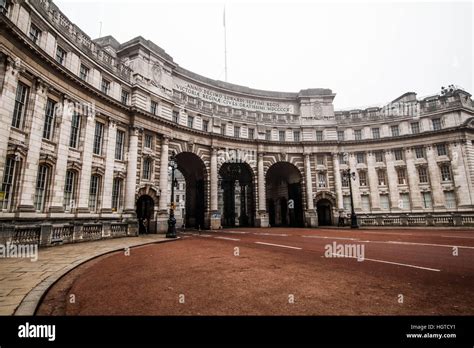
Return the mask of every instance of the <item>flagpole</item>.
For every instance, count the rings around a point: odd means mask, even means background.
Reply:
[[[226,18],[225,5],[224,8],[223,20],[224,28],[224,36],[225,60],[225,81],[227,82],[228,75],[227,74],[227,43],[226,26]]]

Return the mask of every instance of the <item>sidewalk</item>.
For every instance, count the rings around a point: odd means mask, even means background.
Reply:
[[[86,261],[106,253],[130,247],[173,240],[167,239],[162,235],[146,235],[148,236],[130,237],[62,245],[54,247],[42,248],[38,249],[38,260],[34,262],[25,258],[0,258],[0,315],[33,315],[37,305],[43,294],[52,284],[64,274]]]

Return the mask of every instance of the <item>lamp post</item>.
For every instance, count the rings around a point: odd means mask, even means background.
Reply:
[[[168,229],[166,234],[166,238],[176,238],[176,220],[174,216],[174,198],[175,176],[175,171],[177,167],[177,164],[176,159],[174,154],[172,154],[169,160],[169,167],[171,170],[172,177],[171,180],[171,188],[170,209],[168,223]]]
[[[349,169],[346,169],[342,171],[342,173],[343,177],[347,180],[348,180],[350,192],[351,212],[351,228],[356,229],[354,228],[359,228],[359,226],[357,220],[357,216],[354,209],[352,186],[352,184],[351,179],[355,180],[356,178],[356,174]]]

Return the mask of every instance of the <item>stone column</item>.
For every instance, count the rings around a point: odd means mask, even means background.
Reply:
[[[158,216],[157,227],[158,231],[163,233],[167,231],[168,225],[167,226],[168,214],[168,205],[169,201],[168,192],[168,181],[169,143],[169,139],[167,136],[163,136],[161,147],[160,169],[159,186],[160,191]]]
[[[389,190],[391,211],[396,211],[400,210],[399,205],[398,177],[395,169],[393,157],[393,152],[389,151],[386,151],[385,154],[386,166],[388,186]]]
[[[371,211],[380,211],[380,200],[378,188],[378,177],[375,165],[376,164],[375,157],[374,153],[369,153],[367,159],[368,177],[368,181],[370,190],[371,206]]]
[[[359,178],[356,163],[356,157],[354,153],[349,154],[349,165],[351,173],[354,172],[357,174],[355,180],[351,177],[347,180],[353,180],[351,181],[353,197],[354,210],[359,211],[361,210],[361,200],[359,186],[360,188],[359,182]]]
[[[266,196],[265,185],[264,162],[264,154],[261,152],[258,153],[257,168],[258,194],[258,217],[257,226],[264,227],[268,227],[269,222],[269,218],[266,209]]]
[[[102,194],[102,206],[101,213],[112,213],[112,192],[114,169],[115,156],[116,134],[116,121],[109,119],[108,121],[109,125],[107,135],[107,140],[105,148],[106,149],[105,154],[105,165],[104,182]]]
[[[37,176],[40,156],[40,152],[42,141],[43,130],[48,88],[42,80],[37,79],[34,86],[35,90],[32,119],[31,120],[31,127],[27,141],[28,152],[26,158],[23,179],[21,186],[21,192],[20,203],[18,208],[20,212],[35,212],[34,200]]]
[[[210,208],[211,212],[210,223],[210,227],[212,230],[220,228],[221,222],[221,218],[218,212],[218,180],[217,159],[217,155],[218,151],[216,147],[211,149],[210,174]]]
[[[50,213],[60,213],[64,212],[64,190],[66,177],[70,135],[71,129],[71,122],[74,104],[64,95],[63,97],[61,114],[56,115],[56,124],[59,124],[59,132],[57,148],[57,158],[54,176],[54,189],[51,207],[50,208]]]
[[[433,146],[430,145],[426,147],[426,152],[428,165],[428,169],[431,189],[433,201],[433,208],[444,208],[444,195],[441,184],[440,175],[440,170],[435,157],[434,150]]]
[[[343,202],[342,184],[341,177],[339,158],[337,153],[333,154],[333,159],[334,177],[336,194],[337,202],[337,209],[340,211],[344,209]]]
[[[474,203],[472,200],[473,198],[473,190],[469,182],[468,177],[469,173],[467,169],[468,163],[465,156],[463,152],[463,142],[450,144],[451,162],[451,166],[457,201],[459,208],[467,207],[471,207]]]
[[[129,130],[130,133],[129,138],[129,142],[127,156],[127,172],[125,190],[124,213],[130,215],[130,213],[133,217],[136,211],[135,202],[136,186],[137,176],[138,138],[140,130],[136,127],[131,127]]]
[[[422,201],[419,185],[419,181],[417,169],[415,165],[414,155],[412,149],[407,148],[405,151],[407,174],[408,181],[410,192],[411,210],[423,210]]]
[[[306,185],[307,209],[305,213],[306,223],[307,227],[315,227],[318,225],[317,216],[314,208],[313,195],[313,187],[311,171],[311,161],[309,153],[305,153],[304,156],[305,181]]]

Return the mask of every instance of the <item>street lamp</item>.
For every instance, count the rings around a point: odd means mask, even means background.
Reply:
[[[359,228],[359,226],[357,220],[357,216],[354,209],[353,197],[352,186],[351,177],[354,181],[356,178],[356,174],[349,169],[342,170],[342,172],[344,178],[348,181],[349,185],[350,192],[351,212],[351,228],[356,229],[354,228]]]
[[[175,171],[177,167],[177,164],[176,159],[174,154],[172,154],[169,160],[169,167],[171,171],[172,176],[171,181],[171,188],[170,209],[168,223],[168,229],[166,234],[166,238],[176,238],[176,220],[174,216],[174,198],[175,176]]]

